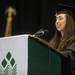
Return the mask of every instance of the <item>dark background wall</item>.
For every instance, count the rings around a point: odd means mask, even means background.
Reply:
[[[7,15],[6,17],[5,10],[6,8],[11,5],[12,6],[16,9],[16,13],[17,13],[15,17],[13,17],[14,21],[13,22],[13,26],[12,24],[13,28],[12,26],[13,32],[12,30],[12,35],[23,34],[29,33],[32,34],[36,32],[38,30],[45,25],[48,25],[48,14],[51,14],[52,12],[49,13],[49,9],[48,11],[49,7],[50,4],[51,12],[52,10],[53,5],[57,4],[56,3],[55,1],[43,0],[6,0],[8,1],[4,0],[1,0],[0,3],[0,17],[1,21],[0,24],[1,28],[0,26],[1,30],[0,28],[1,36],[4,36],[4,34],[6,23]]]
[[[75,1],[71,0],[0,0],[0,34],[1,34],[0,36],[4,36],[4,32],[6,24],[6,20],[7,18],[5,14],[5,12],[4,14],[6,8],[11,5],[12,6],[16,9],[16,13],[17,13],[15,17],[13,17],[14,21],[13,19],[12,35],[25,34],[32,34],[34,33],[41,28],[42,28],[48,25],[48,27],[46,27],[50,30],[50,34],[54,33],[53,32],[53,24],[54,20],[53,16],[55,12],[56,6],[58,3],[62,3],[67,4],[74,6],[75,6]]]

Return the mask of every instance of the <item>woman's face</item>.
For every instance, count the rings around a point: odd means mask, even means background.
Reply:
[[[60,14],[56,15],[56,20],[55,25],[56,23],[56,29],[60,32],[64,31],[66,24],[66,14]]]

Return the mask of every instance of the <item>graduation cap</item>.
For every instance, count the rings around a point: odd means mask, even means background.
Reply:
[[[57,14],[62,13],[64,13],[64,12],[68,14],[68,15],[72,16],[75,21],[75,7],[68,5],[63,4],[59,3],[61,4],[57,4],[57,6],[56,10]],[[63,12],[61,11],[65,11]]]

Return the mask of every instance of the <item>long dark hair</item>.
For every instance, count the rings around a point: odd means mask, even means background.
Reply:
[[[63,36],[64,37],[61,37],[61,33],[60,32],[56,30],[54,35],[50,41],[49,43],[51,47],[57,49],[61,51],[65,49],[64,48],[68,42],[71,36],[72,38],[72,35],[75,35],[75,22],[74,21],[72,12],[68,10],[62,10],[56,13],[58,16],[58,14],[62,14],[62,13],[66,14],[66,20],[67,18],[66,22],[66,26],[64,32],[65,32]]]

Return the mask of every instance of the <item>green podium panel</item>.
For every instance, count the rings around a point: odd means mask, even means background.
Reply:
[[[46,45],[38,40],[31,37],[29,37],[28,42],[28,75],[70,75],[68,71],[68,68],[67,68],[69,64],[67,64],[68,60],[67,58],[60,53],[56,51],[51,48],[50,48]]]

